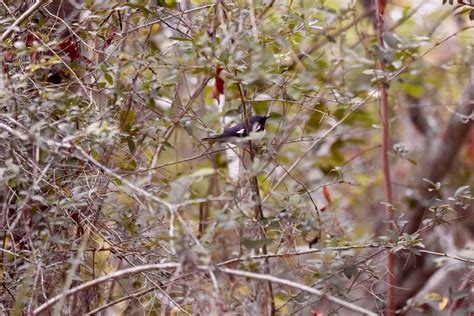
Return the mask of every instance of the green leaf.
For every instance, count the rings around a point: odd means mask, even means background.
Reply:
[[[252,104],[253,110],[254,108],[255,113],[262,115],[263,113],[263,116],[266,112],[268,108],[268,101],[263,101],[259,102],[256,102]]]
[[[172,8],[177,5],[176,4],[177,1],[175,0],[158,0],[157,2],[158,6],[166,7],[168,8]]]
[[[131,110],[122,110],[120,113],[120,118],[123,126],[126,131],[130,130],[131,124],[134,121],[135,117],[135,112]]]
[[[216,173],[216,170],[212,168],[202,168],[195,172],[189,175],[189,176],[194,178],[199,177],[203,177],[212,175]]]
[[[268,245],[272,243],[274,239],[268,238],[259,239],[255,240],[249,239],[244,238],[242,242],[243,246],[248,249],[250,250],[251,249],[260,248],[266,245]]]
[[[108,73],[104,73],[104,77],[109,84],[112,85],[113,83],[113,77]]]
[[[174,149],[174,146],[170,143],[166,141],[162,141],[161,143],[163,144],[163,148],[166,149]]]
[[[415,97],[420,97],[424,95],[425,89],[423,85],[421,84],[417,84],[405,82],[400,84],[402,90],[408,95]]]
[[[129,138],[127,140],[128,147],[131,154],[133,155],[135,151],[136,147],[134,142],[133,139]]]
[[[369,128],[372,127],[373,123],[374,123],[374,119],[372,115],[369,111],[363,110],[358,110],[353,113],[345,120],[345,124],[350,125],[354,125],[358,123],[363,127]],[[347,109],[344,109],[340,108],[340,109],[335,110],[334,115],[337,119],[341,119],[346,113],[347,115]]]
[[[310,132],[313,132],[318,131],[321,125],[323,114],[319,111],[313,111],[311,115],[307,122],[306,126],[305,126],[309,133]]]
[[[237,109],[232,109],[228,111],[223,115],[226,116],[235,117],[240,115],[241,112]]]
[[[100,67],[101,70],[104,75],[104,77],[108,84],[112,85],[113,83],[113,78],[109,73],[108,68],[104,65],[106,64],[102,64]]]
[[[136,3],[132,3],[128,2],[128,3],[121,4],[121,7],[128,7],[140,10],[141,11],[144,13],[145,17],[149,16],[151,13],[146,7],[144,4]]]
[[[271,112],[269,115],[270,119],[280,120],[283,119],[283,115],[281,113],[275,112]]]
[[[185,41],[192,42],[192,39],[185,37],[184,37],[173,36],[169,37],[169,39],[177,41]]]
[[[134,171],[136,170],[138,165],[137,166],[137,162],[133,159],[131,159],[131,160],[127,162],[124,166],[122,166],[123,169],[129,171]]]

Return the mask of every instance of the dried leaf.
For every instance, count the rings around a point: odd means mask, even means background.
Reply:
[[[222,69],[223,68],[219,67],[216,69],[215,80],[215,84],[212,91],[212,97],[216,99],[219,104],[220,101],[220,95],[223,94],[224,94],[224,81],[220,76]]]

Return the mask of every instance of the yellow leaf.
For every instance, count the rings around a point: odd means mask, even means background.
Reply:
[[[244,286],[240,286],[237,290],[240,294],[244,296],[248,295],[250,291],[248,287]]]
[[[30,64],[25,68],[28,70],[32,72],[36,71],[36,70],[44,68],[43,66],[39,64],[32,63]]]
[[[440,302],[442,300],[442,296],[438,293],[432,292],[425,294],[425,299],[436,302]]]
[[[438,308],[439,310],[443,310],[447,305],[449,301],[450,300],[446,297],[442,297],[442,301],[438,303]]]
[[[150,34],[155,34],[160,28],[160,24],[158,23],[156,23],[152,25],[150,29]]]
[[[288,308],[287,299],[279,295],[275,295],[274,299],[275,303],[275,305],[278,309],[280,315],[290,315],[290,312]]]

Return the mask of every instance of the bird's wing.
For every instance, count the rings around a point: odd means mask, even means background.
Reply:
[[[226,128],[224,130],[223,135],[233,135],[246,136],[247,134],[246,128],[245,128],[244,124],[240,123],[232,127]]]

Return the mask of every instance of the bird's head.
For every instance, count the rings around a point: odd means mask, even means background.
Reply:
[[[270,117],[266,116],[261,116],[257,115],[250,118],[250,125],[252,126],[252,130],[257,132],[265,129],[265,126],[267,119]]]

